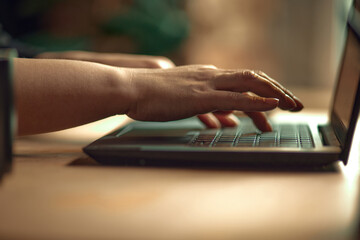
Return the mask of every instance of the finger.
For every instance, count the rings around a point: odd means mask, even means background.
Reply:
[[[221,115],[219,114],[228,115],[234,112],[235,111],[230,110],[232,111],[220,111],[212,112],[216,115]]]
[[[208,96],[206,100],[207,104],[214,109],[222,111],[236,110],[245,111],[268,111],[278,107],[279,103],[279,99],[273,98],[266,98],[253,95],[240,93],[236,92],[222,91],[217,91]]]
[[[238,126],[240,122],[238,118],[233,114],[231,112],[226,114],[223,113],[225,112],[214,112],[213,114],[218,120],[221,123],[222,127],[234,127]]]
[[[214,83],[215,89],[222,90],[234,91],[239,92],[252,92],[262,97],[275,98],[279,98],[279,106],[281,109],[288,110],[295,108],[296,104],[294,100],[288,95],[279,87],[267,79],[255,73],[254,71],[245,70],[243,71],[235,71],[231,73],[220,74],[215,78]]]
[[[294,100],[297,106],[293,109],[290,110],[293,111],[300,111],[304,106],[299,98],[298,98],[290,91],[284,87],[282,85],[272,78],[265,73],[261,71],[254,71],[258,74],[262,76],[267,79],[280,88]]]
[[[209,128],[219,128],[221,127],[221,123],[219,121],[213,114],[209,113],[205,114],[203,114],[197,115],[197,116],[201,122],[202,122]]]
[[[265,114],[266,113],[260,112],[245,112],[245,114],[249,116],[252,120],[255,125],[260,131],[264,132],[268,132],[272,131],[272,128]]]

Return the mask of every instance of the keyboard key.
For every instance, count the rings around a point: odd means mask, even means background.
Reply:
[[[201,147],[209,147],[210,146],[212,142],[206,141],[208,142],[197,141],[191,145],[194,145],[192,146]]]
[[[194,146],[211,147],[283,147],[300,148],[298,147],[307,148],[313,148],[314,146],[313,140],[307,125],[288,125],[273,125],[273,131],[271,132],[262,133],[253,127],[249,127],[242,125],[238,128],[225,128],[220,130],[216,129],[210,129],[202,130],[198,136],[190,144]]]
[[[236,147],[250,147],[254,146],[253,142],[239,142],[234,145]]]
[[[280,143],[279,146],[282,147],[288,147],[295,148],[293,147],[297,148],[299,147],[299,146],[297,142],[292,142],[294,143],[287,142],[289,143]]]
[[[218,142],[213,145],[215,147],[232,147],[233,146],[233,142]]]

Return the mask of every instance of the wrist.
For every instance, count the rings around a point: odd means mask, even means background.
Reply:
[[[109,94],[109,103],[111,115],[123,114],[127,114],[131,105],[136,101],[136,92],[131,83],[131,79],[132,75],[131,70],[123,68],[109,67],[108,78]]]

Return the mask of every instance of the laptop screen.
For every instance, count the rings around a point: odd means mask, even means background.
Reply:
[[[359,41],[356,36],[355,32],[349,27],[346,46],[343,61],[336,93],[335,92],[334,107],[334,112],[339,118],[345,128],[348,129],[349,127],[352,111],[352,107],[354,104],[355,97],[358,85],[360,74],[360,45]]]
[[[332,112],[332,124],[342,146],[348,145],[354,131],[360,103],[359,99],[360,61],[360,13],[359,6],[356,4],[360,1],[354,1],[356,2],[352,8],[349,15],[347,31],[347,38],[343,55],[340,72],[339,73],[338,84],[336,89]]]

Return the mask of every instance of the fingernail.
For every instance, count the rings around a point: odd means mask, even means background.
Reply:
[[[263,99],[264,103],[271,105],[278,106],[279,102],[279,99],[275,98],[265,98]]]

